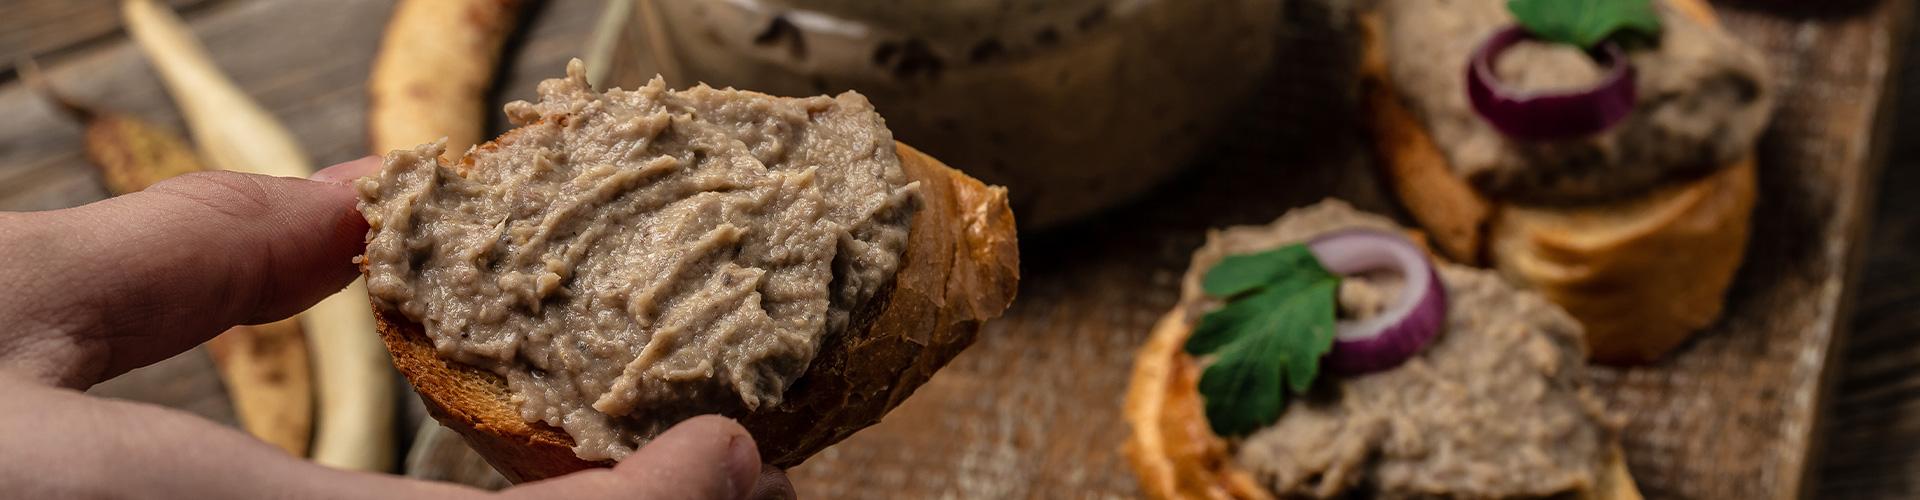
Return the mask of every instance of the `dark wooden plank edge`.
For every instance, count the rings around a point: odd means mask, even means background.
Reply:
[[[104,47],[127,40],[127,33],[123,25],[118,22],[119,0],[102,0],[95,2],[104,4],[113,14],[117,22],[106,30],[77,36],[56,47],[48,48],[22,47],[15,53],[0,53],[0,86],[19,80],[18,62],[31,57],[40,62],[43,66],[66,57],[86,53],[97,47]],[[191,19],[212,9],[228,4],[227,0],[167,0],[163,2],[174,9],[184,18]]]
[[[1848,243],[1841,264],[1841,288],[1829,327],[1833,329],[1816,384],[1814,410],[1809,422],[1805,456],[1798,474],[1797,498],[1816,498],[1823,478],[1820,473],[1825,459],[1829,430],[1825,428],[1836,400],[1835,394],[1853,327],[1853,311],[1859,292],[1859,278],[1865,266],[1880,188],[1879,181],[1889,157],[1900,96],[1901,65],[1905,62],[1914,11],[1910,0],[1881,0],[1891,5],[1884,8],[1888,21],[1884,42],[1889,46],[1871,125],[1866,154],[1862,159],[1858,194],[1835,215],[1837,220],[1853,220],[1844,237]]]

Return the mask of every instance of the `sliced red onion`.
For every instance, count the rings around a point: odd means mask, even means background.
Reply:
[[[1447,312],[1446,291],[1426,252],[1403,236],[1392,232],[1367,229],[1351,229],[1326,234],[1308,242],[1308,248],[1327,270],[1342,276],[1384,271],[1398,274],[1405,281],[1401,291],[1388,307],[1372,317],[1358,320],[1341,320],[1336,325],[1335,345],[1323,361],[1324,365],[1336,373],[1359,374],[1384,370],[1398,365],[1415,355],[1444,328]]]
[[[1533,35],[1520,26],[1513,26],[1493,34],[1475,50],[1467,69],[1468,91],[1473,109],[1497,130],[1510,137],[1523,140],[1543,141],[1566,139],[1594,134],[1610,128],[1626,117],[1634,107],[1637,95],[1633,67],[1618,44],[1612,41],[1604,41],[1592,55],[1609,69],[1599,82],[1587,88],[1568,91],[1548,92],[1524,91],[1506,87],[1494,72],[1494,61],[1505,51],[1522,41],[1533,39]]]

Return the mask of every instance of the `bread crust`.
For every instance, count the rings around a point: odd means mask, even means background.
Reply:
[[[1586,329],[1591,358],[1604,363],[1642,363],[1654,361],[1715,321],[1723,310],[1724,298],[1744,255],[1755,192],[1755,166],[1747,159],[1703,179],[1609,207],[1577,210],[1542,209],[1515,205],[1503,207],[1490,227],[1489,247],[1493,266],[1510,279],[1525,283],[1581,320]]]
[[[1198,391],[1199,366],[1181,348],[1190,334],[1190,327],[1184,324],[1187,314],[1183,308],[1176,307],[1157,322],[1147,342],[1137,354],[1122,414],[1133,430],[1123,450],[1147,497],[1164,499],[1273,498],[1251,476],[1232,462],[1226,442],[1212,432],[1204,416],[1204,409]]]
[[[1379,39],[1380,22],[1370,13],[1359,20],[1364,53],[1360,68],[1370,131],[1381,168],[1391,190],[1448,257],[1461,262],[1495,267],[1510,279],[1539,291],[1584,323],[1592,360],[1623,364],[1653,362],[1719,317],[1732,277],[1742,263],[1756,189],[1751,158],[1724,167],[1706,177],[1655,190],[1632,199],[1574,206],[1531,206],[1485,198],[1454,173],[1424,127],[1393,89],[1387,72],[1385,46]],[[1709,6],[1697,0],[1674,0],[1669,4],[1713,29],[1719,26]]]
[[[1122,415],[1133,430],[1123,450],[1138,479],[1145,497],[1159,499],[1270,499],[1275,497],[1251,475],[1234,464],[1226,442],[1210,430],[1197,386],[1200,367],[1182,348],[1192,329],[1185,321],[1189,314],[1177,306],[1158,321],[1147,342],[1137,354]],[[1589,500],[1641,500],[1618,447],[1589,488],[1576,492],[1575,498]]]
[[[1003,188],[985,185],[904,144],[896,145],[907,180],[920,182],[921,208],[913,217],[904,262],[892,283],[861,308],[846,333],[825,339],[806,373],[789,388],[780,406],[728,413],[753,433],[763,461],[782,468],[798,465],[814,453],[881,419],[970,343],[983,322],[999,316],[1015,295],[1018,278],[1018,253],[1014,219]],[[398,313],[375,306],[380,334],[398,369],[413,385],[436,420],[455,431],[503,475],[516,482],[532,481],[613,463],[578,459],[571,449],[574,441],[559,429],[521,419],[502,380],[489,372],[441,359],[421,327]],[[512,141],[511,131],[495,142]]]
[[[1412,111],[1402,104],[1389,81],[1384,43],[1379,43],[1380,22],[1375,14],[1360,16],[1358,26],[1363,42],[1363,54],[1360,66],[1363,102],[1367,112],[1367,123],[1380,169],[1392,192],[1429,236],[1441,253],[1456,261],[1474,265],[1481,264],[1487,223],[1493,211],[1492,203],[1449,170],[1444,156]]]

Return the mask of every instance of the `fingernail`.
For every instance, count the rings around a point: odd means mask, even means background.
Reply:
[[[381,165],[381,159],[377,156],[368,156],[362,158],[333,165],[313,173],[309,178],[310,180],[338,184],[344,184],[377,171]]]
[[[726,471],[734,498],[743,498],[752,491],[760,471],[761,467],[758,451],[752,439],[744,435],[737,434],[729,437]]]

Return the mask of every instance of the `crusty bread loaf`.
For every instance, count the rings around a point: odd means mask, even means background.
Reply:
[[[1585,324],[1591,358],[1608,363],[1637,363],[1655,360],[1716,319],[1722,310],[1725,293],[1742,261],[1755,194],[1754,165],[1750,159],[1721,168],[1713,175],[1653,191],[1631,200],[1574,206],[1527,206],[1485,198],[1455,174],[1412,110],[1405,106],[1387,76],[1387,53],[1379,38],[1379,19],[1362,15],[1361,28],[1365,49],[1361,66],[1365,103],[1381,169],[1398,199],[1448,256],[1458,261],[1495,267],[1509,278],[1541,292]],[[1716,30],[1718,25],[1709,6],[1697,0],[1672,0],[1670,4]]]
[[[1191,333],[1187,312],[1177,306],[1158,321],[1149,339],[1136,355],[1123,415],[1133,431],[1123,450],[1134,470],[1146,497],[1160,499],[1267,499],[1275,497],[1251,476],[1234,464],[1226,442],[1213,433],[1205,417],[1202,399],[1198,392],[1199,364],[1181,348]],[[1617,450],[1596,483],[1576,493],[1576,498],[1584,500],[1639,500],[1641,496]]]
[[[892,283],[858,311],[846,334],[825,338],[805,375],[789,388],[781,405],[733,415],[754,435],[764,461],[783,468],[797,465],[814,453],[879,420],[970,343],[982,323],[1001,314],[1014,296],[1019,273],[1015,226],[1004,188],[987,186],[903,144],[896,147],[908,180],[921,182],[922,209],[914,215],[904,262]],[[511,402],[504,381],[486,371],[441,359],[420,326],[394,311],[376,309],[380,333],[397,367],[420,393],[433,417],[458,433],[505,476],[517,482],[536,480],[597,466],[610,466],[611,462],[590,462],[575,457],[570,436],[556,428],[523,420]],[[512,131],[495,141],[511,141]]]

